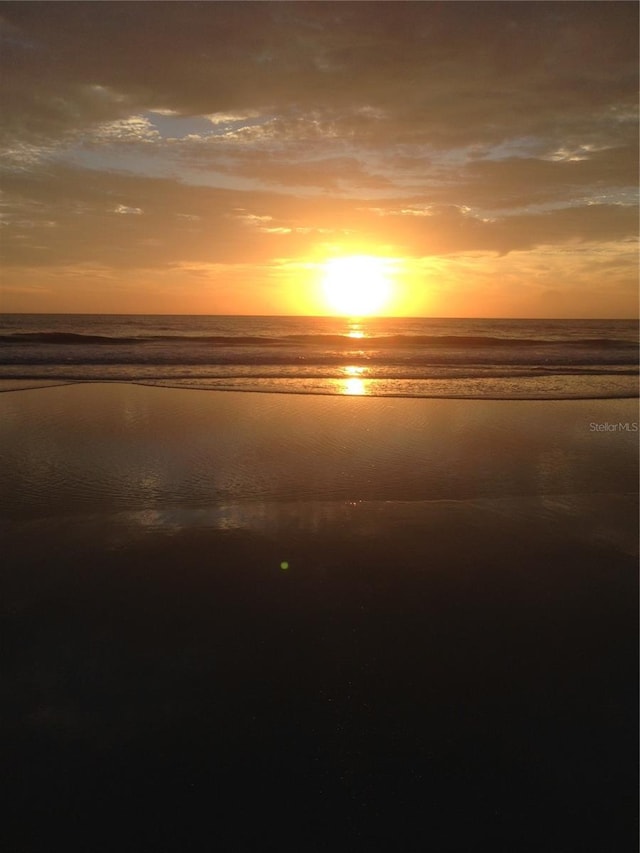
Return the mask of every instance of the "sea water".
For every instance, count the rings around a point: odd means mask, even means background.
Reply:
[[[0,316],[0,384],[5,390],[53,382],[114,381],[200,389],[317,394],[504,399],[588,399],[638,396],[638,325],[632,320],[524,320],[484,319],[284,317],[163,315],[44,315],[7,314]]]

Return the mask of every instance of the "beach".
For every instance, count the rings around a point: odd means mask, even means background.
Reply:
[[[4,545],[3,602],[7,658],[3,717],[9,821],[21,829],[16,851],[49,850],[58,838],[71,850],[264,850],[278,845],[302,850],[567,851],[633,850],[636,842],[637,718],[637,400],[433,400],[204,391],[90,382],[0,394],[0,505]]]
[[[638,5],[627,2],[106,2],[94,3],[11,2],[2,4],[0,374],[0,761],[3,783],[0,853],[627,853],[638,853],[639,586]]]

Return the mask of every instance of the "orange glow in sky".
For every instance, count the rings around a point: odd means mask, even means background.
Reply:
[[[12,312],[383,315],[461,317],[636,317],[638,304],[638,5],[634,3],[394,3],[182,3],[124,4],[86,3],[3,3],[7,58],[1,96],[0,162],[3,174],[0,311]]]

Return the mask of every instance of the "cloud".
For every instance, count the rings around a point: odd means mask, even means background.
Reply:
[[[518,134],[566,137],[568,129],[614,107],[620,112],[637,104],[637,9],[632,3],[550,3],[466,4],[464,8],[452,3],[257,3],[72,4],[3,3],[6,36],[4,105],[13,130],[56,134],[100,121],[116,120],[143,109],[160,109],[188,115],[258,112],[286,115],[315,112],[324,127],[334,121],[342,136],[354,133],[385,143],[428,139],[442,145],[501,140]]]
[[[129,207],[125,205],[119,204],[114,210],[113,212],[118,214],[125,215],[143,215],[143,209],[136,207]]]
[[[208,270],[315,257],[333,248],[447,257],[478,251],[494,258],[552,247],[611,245],[637,236],[638,136],[638,8],[634,3],[446,3],[348,2],[304,3],[5,3],[1,5],[0,138],[4,176],[3,256],[13,269],[172,270]]]
[[[280,192],[251,193],[186,185],[174,180],[60,168],[45,181],[22,174],[10,176],[4,181],[4,261],[10,264],[67,264],[76,261],[107,264],[119,267],[159,267],[167,263],[192,261],[206,263],[263,263],[283,254],[298,255],[313,253],[319,244],[347,240],[354,246],[387,246],[407,255],[442,254],[480,250],[501,254],[542,245],[607,241],[633,237],[638,230],[637,209],[632,206],[595,204],[485,219],[468,207],[437,203],[427,208],[407,206],[399,199],[386,208],[346,198],[301,199]]]

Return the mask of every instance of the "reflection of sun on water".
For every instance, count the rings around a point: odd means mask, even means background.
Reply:
[[[362,377],[366,372],[365,368],[360,366],[351,365],[343,367],[344,373],[348,378],[340,381],[340,394],[355,396],[367,395],[366,384]]]
[[[343,389],[343,394],[348,395],[365,395],[366,391],[365,384],[363,380],[359,378],[351,378],[344,380]]]
[[[348,322],[348,326],[347,337],[354,339],[361,339],[365,337],[365,332],[361,323],[353,319]]]

